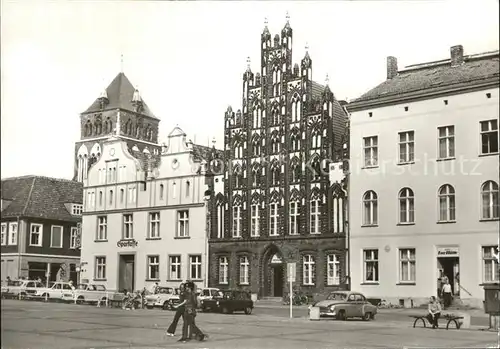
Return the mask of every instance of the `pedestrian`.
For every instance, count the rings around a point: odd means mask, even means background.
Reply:
[[[177,326],[179,320],[182,316],[184,322],[184,318],[185,306],[183,305],[178,307],[177,306],[173,321],[172,322],[168,328],[166,332],[167,337],[168,336],[174,336]],[[179,297],[180,303],[183,303],[185,295],[184,288],[185,287],[184,283],[181,283],[179,287]]]
[[[442,289],[442,293],[444,301],[444,308],[446,309],[451,305],[452,297],[452,289],[448,279],[447,280],[446,278],[445,283]]]
[[[431,296],[430,301],[428,305],[428,313],[427,317],[428,321],[432,324],[432,329],[438,328],[438,320],[441,314],[441,304],[437,300],[435,296]]]
[[[159,283],[157,282],[155,282],[152,286],[150,290],[151,294],[157,294],[159,287]]]
[[[7,286],[12,286],[13,283],[10,277],[11,276],[7,276],[6,280]]]
[[[184,305],[185,307],[183,329],[183,333],[181,339],[178,341],[184,343],[192,339],[193,334],[198,341],[202,341],[209,336],[205,334],[196,326],[195,322],[197,302],[197,298],[195,292],[195,286],[193,282],[187,282],[185,286],[185,299],[177,307]]]

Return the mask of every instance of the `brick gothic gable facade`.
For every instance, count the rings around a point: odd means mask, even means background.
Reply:
[[[253,74],[249,65],[243,76],[243,109],[235,112],[229,107],[225,114],[224,165],[211,171],[220,175],[214,177],[210,216],[210,285],[222,288],[242,288],[262,296],[281,297],[287,290],[286,263],[295,261],[297,267],[296,284],[307,294],[345,287],[345,259],[346,183],[331,185],[329,178],[329,164],[339,158],[345,142],[347,114],[328,87],[312,81],[312,61],[307,51],[300,65],[292,65],[292,29],[287,21],[280,36],[276,35],[273,41],[266,25],[261,37],[261,62],[260,73]]]

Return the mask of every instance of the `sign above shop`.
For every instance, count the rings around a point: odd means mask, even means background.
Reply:
[[[117,247],[121,248],[122,247],[136,247],[138,246],[138,242],[134,239],[122,239],[117,242]]]
[[[437,256],[440,257],[458,257],[459,255],[459,248],[457,247],[439,247],[437,250]]]

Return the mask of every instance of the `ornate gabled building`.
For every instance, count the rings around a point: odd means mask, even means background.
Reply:
[[[312,80],[312,61],[307,50],[300,64],[292,65],[292,30],[288,20],[281,33],[272,39],[267,23],[261,36],[261,70],[254,75],[249,64],[243,75],[242,109],[234,113],[230,106],[225,114],[224,167],[214,179],[211,218],[210,254],[211,258],[211,286],[243,288],[261,296],[281,297],[288,286],[286,279],[286,263],[296,262],[296,282],[303,291],[311,293],[326,289],[345,286],[345,273],[346,181],[331,186],[329,175],[329,163],[343,157],[344,144],[347,140],[346,127],[347,115],[342,102],[336,100],[328,85],[322,86]],[[214,173],[220,170],[212,168]]]
[[[75,143],[75,170],[74,179],[80,182],[87,178],[89,167],[98,160],[102,154],[103,142],[115,135],[126,142],[131,152],[142,152],[146,149],[153,154],[159,154],[160,150],[158,143],[158,129],[160,120],[153,114],[142,98],[138,89],[133,86],[124,73],[121,71],[85,112],[80,115],[81,123],[81,139]],[[109,171],[117,171],[118,169],[109,168]]]

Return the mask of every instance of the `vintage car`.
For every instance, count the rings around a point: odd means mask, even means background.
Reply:
[[[202,304],[204,300],[211,299],[215,296],[219,294],[220,290],[221,289],[215,288],[201,288],[197,293],[198,297],[198,301],[201,305]]]
[[[45,300],[50,301],[48,300],[67,301],[74,301],[74,290],[71,284],[67,282],[50,282],[48,287],[37,288],[35,294],[29,294],[27,298]]]
[[[76,302],[81,304],[86,303],[92,303],[105,302],[109,296],[107,291],[104,285],[90,284],[85,283],[83,284],[79,284],[76,288],[74,292],[74,299],[76,299]]]
[[[3,298],[25,298],[36,293],[36,288],[43,288],[44,286],[43,284],[37,281],[29,280],[15,280],[17,281],[12,281],[10,285],[6,285],[2,286],[2,290],[1,290]]]
[[[335,291],[330,293],[326,299],[315,303],[311,307],[319,308],[320,317],[334,317],[339,320],[345,320],[348,318],[352,318],[359,317],[366,321],[374,319],[377,312],[377,307],[368,302],[362,293],[350,291]]]
[[[180,303],[178,290],[171,287],[165,287],[161,286],[157,288],[157,294],[150,294],[145,296],[146,302],[146,306],[149,310],[155,307],[160,307],[165,310],[172,309],[174,305]]]
[[[235,311],[242,311],[249,315],[251,314],[254,306],[253,302],[249,293],[244,291],[238,290],[227,290],[223,291],[220,291],[214,296],[210,299],[205,299],[201,305],[201,310],[205,312],[213,311],[216,312],[221,312],[225,314],[231,313]]]

